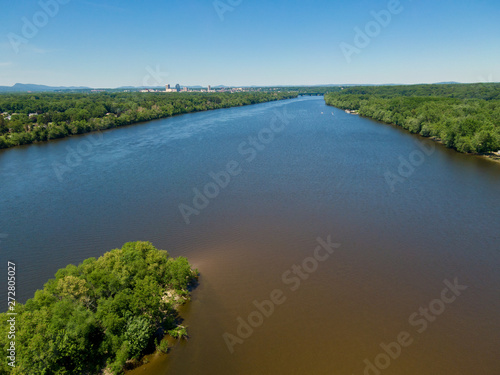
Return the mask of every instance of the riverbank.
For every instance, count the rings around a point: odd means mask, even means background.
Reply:
[[[136,93],[108,93],[78,94],[50,93],[26,94],[0,94],[0,149],[8,148],[69,137],[73,135],[87,133],[135,124],[182,114],[249,105],[298,97],[296,93],[284,92],[272,93],[264,92],[218,93]]]
[[[460,152],[455,149],[453,150],[463,154],[480,157],[500,164],[500,151],[495,152],[481,153],[474,153]],[[343,110],[347,113],[353,115],[360,115],[358,111],[341,107],[337,107],[328,103],[326,104],[342,110]],[[437,143],[447,147],[443,140],[437,137],[431,136],[425,136],[418,134]],[[381,122],[387,125],[395,126],[397,127],[401,127],[394,123],[387,122],[381,121],[373,117],[361,115],[361,117],[364,117],[372,120]]]
[[[500,163],[500,151],[496,152],[484,153],[467,153],[459,152],[459,153],[468,155],[480,157],[494,162]],[[446,146],[443,141],[439,138],[435,137],[425,137],[433,141],[446,147]],[[390,125],[396,126],[398,125],[392,124],[387,124]],[[457,152],[459,151],[455,150],[453,150]]]
[[[460,84],[455,85],[431,85],[359,87],[345,89],[339,93],[333,93],[325,95],[325,104],[342,109],[348,113],[355,114],[388,124],[400,127],[412,133],[438,141],[448,148],[453,149],[461,153],[486,157],[492,160],[498,161],[497,155],[500,150],[500,84]]]

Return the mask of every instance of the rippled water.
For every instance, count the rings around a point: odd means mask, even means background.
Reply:
[[[128,241],[147,240],[175,256],[184,255],[201,271],[200,284],[182,313],[192,338],[178,345],[170,355],[152,358],[149,364],[131,372],[137,374],[359,374],[475,374],[498,375],[500,367],[500,250],[500,164],[448,150],[391,126],[385,125],[326,106],[321,98],[304,98],[186,115],[40,145],[0,151],[0,223],[2,264],[14,260],[18,268],[18,291],[24,301],[60,268],[117,247]],[[193,207],[194,189],[204,190],[208,183],[211,200],[185,221],[179,209],[180,204]],[[228,184],[216,194],[210,174],[226,170],[229,163],[238,163]],[[255,306],[272,297],[273,290],[282,300],[264,315]],[[328,239],[341,245],[330,254],[324,249],[316,251],[318,237]],[[468,289],[442,292],[453,279]],[[238,335],[239,318],[254,325]],[[301,279],[292,273],[294,265],[306,267]],[[380,345],[389,345],[390,358]],[[328,258],[314,262],[314,255]]]

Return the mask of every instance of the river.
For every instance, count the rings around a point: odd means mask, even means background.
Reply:
[[[191,114],[0,152],[0,218],[1,278],[5,280],[7,260],[17,263],[18,294],[24,302],[62,267],[122,246],[126,241],[147,240],[174,256],[184,255],[201,272],[200,283],[182,312],[191,338],[177,345],[169,355],[151,358],[150,363],[130,373],[148,375],[245,374],[468,374],[499,375],[500,361],[500,164],[482,158],[460,154],[400,129],[354,115],[325,105],[322,97],[301,97],[291,100]],[[0,291],[2,301],[6,300],[5,288]]]

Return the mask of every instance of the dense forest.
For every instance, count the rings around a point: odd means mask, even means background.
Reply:
[[[0,363],[0,374],[97,374],[105,367],[113,374],[121,373],[127,360],[140,358],[145,351],[167,350],[166,341],[162,339],[166,333],[175,338],[187,336],[186,330],[179,322],[176,308],[189,298],[189,287],[195,283],[198,275],[197,270],[192,270],[185,257],[171,258],[166,251],[158,250],[149,242],[132,242],[106,253],[98,259],[88,258],[78,266],[70,265],[56,273],[55,278],[48,281],[45,286],[23,305],[15,303],[17,333],[15,332],[16,368],[9,366],[5,357]],[[3,353],[9,353],[8,324],[1,324],[0,345]],[[5,323],[12,317],[2,312],[0,319]]]
[[[367,86],[347,88],[338,93],[331,93],[325,96],[326,104],[344,109],[355,110],[361,115],[387,123],[397,125],[411,132],[427,137],[433,137],[441,141],[448,147],[464,153],[488,153],[500,150],[500,83],[480,83],[478,84],[445,84],[394,86]]]
[[[50,140],[93,131],[102,130],[185,113],[253,104],[296,97],[297,93],[284,92],[220,93],[142,93],[136,92],[120,93],[102,92],[100,93],[46,93],[0,94],[0,148],[5,148]]]

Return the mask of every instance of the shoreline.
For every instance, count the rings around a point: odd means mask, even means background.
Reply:
[[[500,163],[500,151],[496,152],[486,153],[466,153],[460,152],[453,148],[446,147],[440,138],[432,136],[430,137],[425,137],[419,134],[418,135],[424,138],[429,139],[437,143],[442,145],[446,148],[454,151],[458,153],[463,155],[474,156],[480,157],[494,162]],[[406,131],[411,134],[417,134],[415,133],[411,133],[406,130],[395,124],[388,124],[391,125],[396,126]]]
[[[493,162],[500,163],[500,150],[496,152],[486,153],[466,153],[458,151],[454,148],[446,147],[440,138],[433,136],[424,136],[420,134],[411,132],[398,125],[393,123],[389,123],[377,120],[373,118],[359,114],[358,111],[347,108],[338,107],[325,102],[326,105],[332,107],[339,109],[347,113],[347,114],[358,115],[361,117],[376,121],[386,125],[394,126],[404,131],[409,134],[414,134],[426,139],[429,139],[437,143],[442,145],[446,148],[454,151],[460,154],[464,155],[480,157],[484,159],[489,160]]]
[[[119,125],[112,123],[107,124],[107,126],[97,126],[97,122],[106,118],[106,116],[93,118],[89,119],[88,122],[93,124],[93,128],[88,131],[85,131],[72,134],[68,134],[65,136],[41,140],[32,140],[28,142],[15,145],[9,145],[6,147],[0,147],[0,151],[26,146],[34,145],[47,144],[47,143],[64,139],[108,130],[145,123],[156,120],[160,120],[183,115],[187,114],[204,112],[221,109],[225,109],[249,106],[250,105],[261,104],[297,98],[298,94],[292,92],[288,92],[281,98],[275,97],[269,98],[269,100],[260,101],[255,103],[243,104],[237,104],[215,108],[195,109],[191,111],[175,113],[165,116],[161,116],[144,120],[136,121]],[[32,131],[28,132],[22,133],[5,133],[7,134],[31,134]],[[0,137],[5,137],[5,134],[4,135],[0,135]],[[119,118],[116,114],[114,118]],[[71,125],[71,121],[67,126]]]

